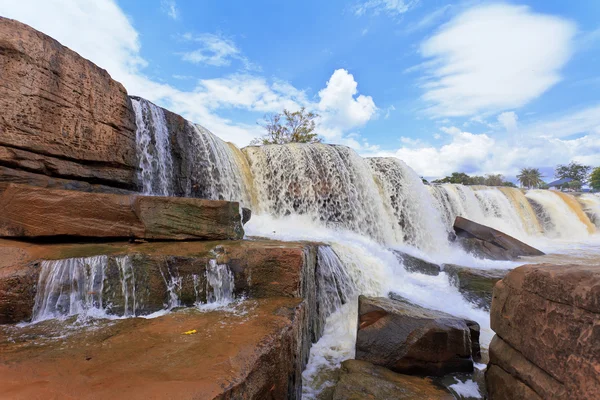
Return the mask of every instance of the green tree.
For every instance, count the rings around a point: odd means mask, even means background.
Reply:
[[[283,113],[265,115],[264,120],[260,125],[266,129],[266,134],[259,138],[254,139],[250,144],[257,145],[279,144],[296,143],[316,143],[321,142],[321,139],[315,131],[316,127],[316,121],[319,117],[317,113],[307,112],[303,106],[300,110],[293,112],[284,109]]]
[[[580,190],[582,186],[582,183],[579,181],[575,180],[568,182],[568,186],[570,189],[579,190]]]
[[[537,188],[543,185],[544,183],[542,179],[543,177],[540,172],[538,168],[522,168],[517,176],[517,178],[522,186],[528,188]]]
[[[504,181],[501,186],[510,187],[516,188],[517,186],[512,182],[508,181]]]
[[[595,190],[600,190],[600,167],[596,167],[591,174],[590,182],[590,186]]]
[[[592,168],[589,166],[583,165],[576,162],[572,162],[567,165],[558,165],[555,170],[555,176],[561,179],[569,178],[575,181],[578,181],[584,183],[588,181],[589,172]]]
[[[504,181],[504,176],[500,174],[487,174],[485,178],[485,182],[484,184],[488,186],[502,186]]]

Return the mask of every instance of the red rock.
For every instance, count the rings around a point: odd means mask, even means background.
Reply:
[[[135,119],[130,101],[123,86],[112,79],[107,72],[48,36],[20,22],[0,17],[0,133],[0,164],[10,168],[32,172],[46,176],[78,180],[129,189],[136,189]]]

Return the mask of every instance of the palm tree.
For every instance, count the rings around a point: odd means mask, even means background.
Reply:
[[[526,187],[530,189],[533,188],[537,188],[543,185],[544,183],[541,178],[543,178],[538,168],[522,168],[517,178],[519,181],[522,187]]]

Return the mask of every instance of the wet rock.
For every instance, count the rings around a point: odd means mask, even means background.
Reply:
[[[242,207],[242,224],[245,225],[251,218],[252,213],[250,209],[245,207]]]
[[[273,298],[246,302],[240,305],[237,312],[220,311],[204,312],[186,310],[151,319],[134,318],[96,323],[94,327],[71,330],[66,336],[61,324],[50,321],[17,330],[10,327],[0,327],[0,393],[12,399],[53,398],[68,398],[87,399],[110,398],[144,399],[153,398],[204,399],[301,399],[301,374],[304,364],[298,351],[305,339],[306,308],[301,298]],[[188,335],[182,333],[194,329],[197,333]],[[38,384],[39,376],[43,376],[43,384]]]
[[[0,194],[0,237],[29,238],[59,238],[69,237],[92,238],[136,238],[161,240],[206,240],[241,239],[244,233],[239,212],[239,203],[185,198],[174,198],[132,195],[118,195],[47,189],[14,184],[9,184]]]
[[[507,399],[533,392],[540,398],[573,398],[582,399],[600,398],[600,375],[597,370],[600,363],[600,340],[598,326],[600,319],[600,266],[586,265],[559,265],[539,264],[522,266],[513,270],[496,284],[490,313],[491,325],[497,336],[490,345],[490,362],[486,379],[492,399]],[[520,383],[513,385],[514,380]]]
[[[108,73],[48,36],[20,22],[0,17],[0,68],[2,72],[0,88],[0,165],[19,171],[25,171],[48,177],[75,180],[125,189],[137,190],[136,171],[135,120],[130,101],[123,86],[112,79]],[[11,176],[0,173],[0,180]]]
[[[358,327],[356,346],[356,359],[370,362],[400,373],[430,375],[442,375],[452,372],[472,372],[473,368],[471,334],[474,329],[470,329],[465,320],[440,312],[420,307],[410,303],[386,298],[374,298],[359,296]]]
[[[443,269],[449,277],[452,284],[458,287],[459,290],[466,300],[475,304],[488,312],[491,305],[493,288],[495,284],[507,274],[509,270],[495,269],[484,269],[472,268],[451,264],[444,264]]]
[[[423,399],[455,399],[452,395],[442,387],[437,385],[429,378],[398,374],[393,372],[386,368],[374,365],[366,361],[352,360],[347,360],[342,363],[340,377],[333,395],[333,400],[358,400],[367,399],[378,400]]]
[[[461,217],[457,217],[454,223],[454,229],[462,246],[469,252],[474,254],[479,257],[497,260],[512,260],[522,256],[531,256],[544,255],[544,253],[504,233]]]
[[[439,265],[424,260],[401,251],[397,250],[392,250],[395,255],[400,262],[404,265],[407,271],[413,272],[417,272],[422,273],[426,275],[435,276],[439,275],[441,269]]]

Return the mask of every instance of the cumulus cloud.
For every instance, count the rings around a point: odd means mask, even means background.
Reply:
[[[371,97],[361,95],[355,98],[357,91],[357,84],[352,75],[344,70],[336,70],[316,100],[309,99],[304,92],[285,82],[275,79],[268,79],[245,72],[212,79],[199,79],[192,90],[180,90],[171,85],[159,82],[146,74],[143,69],[147,64],[140,55],[139,35],[123,12],[113,0],[48,0],[41,2],[30,0],[13,1],[9,0],[0,0],[0,15],[19,20],[51,36],[109,72],[113,78],[124,84],[130,94],[141,96],[208,128],[223,139],[242,147],[264,132],[255,124],[239,123],[218,114],[220,110],[236,108],[259,113],[280,112],[283,108],[296,109],[302,106],[316,110],[323,115],[323,135],[359,149],[377,149],[352,133],[375,115],[377,109]],[[201,52],[189,58],[212,65],[222,65],[237,57],[244,60],[241,52],[233,42],[221,36],[188,34],[183,38],[200,45]],[[334,125],[343,118],[343,127]],[[186,79],[190,76],[177,76]]]
[[[376,15],[383,13],[393,16],[397,16],[405,13],[416,6],[419,2],[419,0],[406,1],[402,0],[367,0],[354,5],[353,10],[355,15],[360,16],[369,13]]]
[[[539,96],[561,80],[560,71],[571,55],[576,28],[575,24],[565,19],[533,12],[529,7],[504,4],[497,4],[474,7],[456,16],[420,45],[420,53],[427,61],[408,71],[425,71],[420,82],[424,92],[422,98],[428,105],[428,112],[437,117],[450,116],[468,116],[484,112],[498,112],[523,106]]]
[[[517,123],[518,117],[516,113],[512,111],[508,112],[504,112],[498,115],[497,119],[500,124],[509,132],[515,131],[517,128]]]

